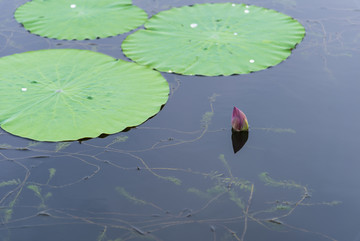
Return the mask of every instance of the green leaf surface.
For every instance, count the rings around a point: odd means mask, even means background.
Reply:
[[[243,4],[225,3],[217,4],[200,4],[171,9],[154,15],[145,25],[146,29],[138,31],[128,36],[122,46],[125,55],[138,63],[166,72],[173,72],[186,75],[201,75],[210,76],[240,74],[261,70],[278,64],[289,56],[293,48],[303,39],[305,32],[304,28],[300,23],[289,16],[272,10]]]
[[[25,28],[32,33],[45,37],[70,40],[74,39],[79,40],[101,38],[112,36],[127,32],[136,28],[143,24],[147,19],[147,13],[138,7],[133,5],[131,0],[32,0],[19,7],[15,13],[15,17],[18,22],[24,25]]]
[[[139,125],[158,112],[168,98],[169,88],[168,84],[161,74],[146,67],[121,60],[117,60],[107,55],[86,50],[66,49],[59,49],[55,50],[42,50],[17,54],[0,58],[0,124],[3,129],[15,135],[41,141],[51,141],[74,140],[87,137],[96,137],[103,133],[112,134],[120,131],[128,127]]]

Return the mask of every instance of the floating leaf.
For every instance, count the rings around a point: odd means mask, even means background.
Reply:
[[[154,15],[145,25],[146,28],[128,36],[122,45],[125,55],[142,65],[146,65],[161,71],[190,75],[203,75],[208,76],[240,74],[261,70],[278,64],[289,56],[293,48],[304,38],[305,30],[301,24],[289,16],[269,9],[241,4],[221,3],[217,4],[200,4],[167,10]]]
[[[169,87],[165,79],[157,72],[136,64],[121,60],[117,60],[107,55],[86,50],[66,49],[57,49],[28,52],[0,58],[0,124],[3,129],[15,135],[42,141],[51,141],[74,140],[87,137],[96,137],[103,133],[111,134],[116,133],[128,127],[139,125],[158,112],[168,99]]]
[[[29,32],[45,37],[60,39],[77,40],[101,38],[112,36],[127,32],[136,28],[143,24],[147,19],[147,13],[138,7],[133,5],[131,0],[40,0],[32,0],[19,7],[15,13],[16,20],[22,24]]]

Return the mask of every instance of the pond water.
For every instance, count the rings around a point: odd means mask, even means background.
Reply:
[[[247,3],[273,9],[289,15],[300,21],[306,28],[306,36],[287,60],[276,66],[255,73],[225,77],[209,77],[162,74],[170,82],[171,92],[169,101],[159,113],[140,126],[129,131],[81,142],[41,143],[13,136],[0,129],[0,241],[41,240],[87,240],[102,241],[147,240],[176,241],[180,240],[247,241],[320,241],[325,240],[360,241],[360,176],[359,141],[360,131],[360,112],[356,107],[360,102],[360,68],[360,0],[331,1],[327,0],[255,0]],[[27,0],[0,0],[0,56],[40,49],[59,48],[91,49],[125,60],[120,45],[127,34],[110,38],[87,41],[65,41],[43,38],[29,33],[13,19],[13,12]],[[233,106],[237,106],[246,113],[250,125],[249,140],[240,151],[234,154],[232,145],[230,120]],[[208,2],[204,0],[134,0],[134,4],[146,10],[149,15],[174,7]]]

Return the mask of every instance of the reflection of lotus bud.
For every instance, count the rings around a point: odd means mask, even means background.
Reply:
[[[234,131],[233,129],[231,139],[232,139],[233,149],[234,153],[238,152],[245,144],[246,143],[248,139],[249,133],[248,131]]]
[[[231,122],[233,130],[238,131],[248,131],[249,128],[247,119],[245,114],[240,110],[236,107],[234,107],[233,110],[232,118]]]

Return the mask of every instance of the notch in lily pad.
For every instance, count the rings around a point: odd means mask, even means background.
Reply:
[[[76,0],[32,0],[24,4],[17,9],[15,13],[15,19],[25,27],[30,32],[45,37],[69,40],[78,40],[102,38],[113,36],[127,32],[136,28],[144,24],[148,17],[145,11],[132,4],[132,0],[88,0],[84,1]]]
[[[115,59],[107,55],[87,50],[67,49],[57,49],[27,52],[0,58],[0,124],[3,129],[11,134],[39,141],[57,141],[74,140],[98,137],[101,133],[110,134],[119,132],[129,127],[137,126],[158,113],[168,99],[169,89],[168,83],[159,72],[137,64]]]
[[[169,9],[155,15],[145,23],[145,28],[138,31],[128,36],[121,46],[127,57],[140,64],[165,72],[171,71],[175,73],[186,75],[201,75],[208,76],[244,74],[265,69],[278,64],[288,58],[295,46],[302,41],[305,34],[305,29],[298,21],[287,15],[273,10],[251,5],[227,3],[220,3],[212,4],[208,3]]]

